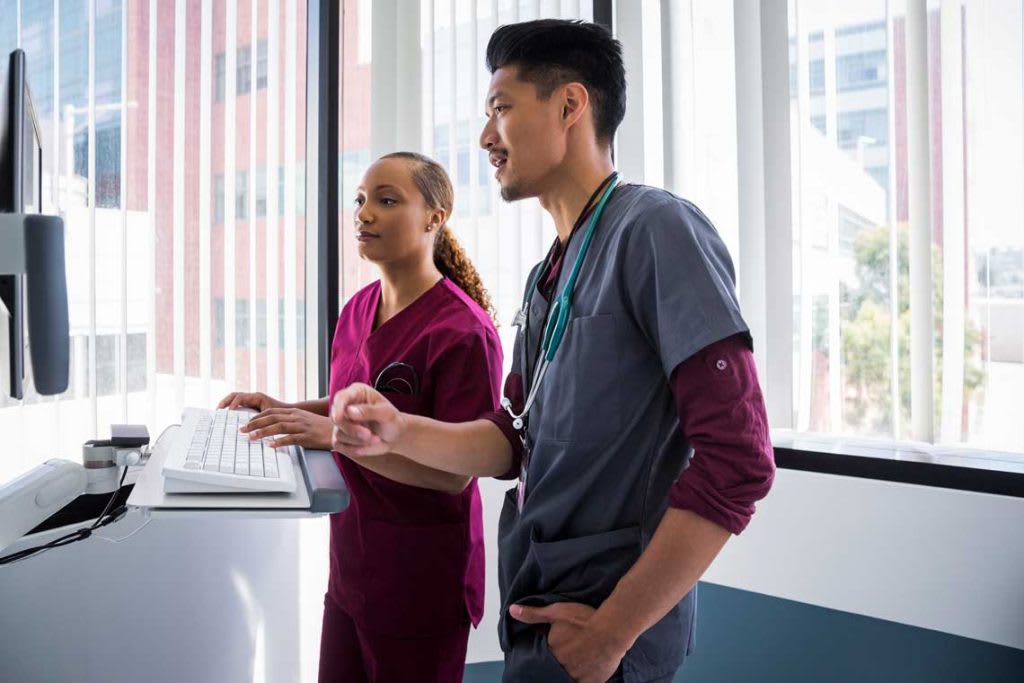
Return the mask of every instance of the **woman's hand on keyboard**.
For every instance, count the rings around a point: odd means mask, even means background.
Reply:
[[[233,392],[220,401],[217,407],[219,409],[235,410],[241,408],[245,408],[254,409],[258,411],[263,411],[273,408],[280,408],[291,407],[286,403],[275,399],[261,392]]]
[[[333,425],[330,418],[294,407],[270,407],[255,416],[240,430],[254,440],[270,437],[274,439],[268,443],[273,448],[291,445],[296,445],[306,448],[320,450],[331,450],[332,442]]]

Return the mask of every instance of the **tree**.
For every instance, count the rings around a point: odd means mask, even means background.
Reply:
[[[891,404],[890,339],[891,335],[889,233],[887,225],[860,232],[855,243],[856,283],[841,285],[841,298],[844,303],[841,329],[846,393],[844,397],[844,421],[862,430],[891,434],[893,413]],[[910,335],[909,270],[908,230],[905,222],[897,228],[897,295],[901,432],[905,433],[909,427],[911,395],[909,345]],[[965,328],[964,406],[984,384],[984,373],[980,356],[982,335],[972,321],[966,320]],[[943,320],[942,257],[940,249],[933,245],[933,305],[935,325],[933,366],[941,369]],[[934,381],[934,402],[937,423],[941,414],[941,373],[936,371]],[[966,411],[961,428],[966,426]]]

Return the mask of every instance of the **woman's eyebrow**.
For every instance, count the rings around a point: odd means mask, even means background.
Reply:
[[[401,193],[401,189],[396,186],[389,184],[379,184],[373,190],[378,192],[386,190],[390,190],[395,191]]]

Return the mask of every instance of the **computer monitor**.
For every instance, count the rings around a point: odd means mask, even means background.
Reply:
[[[22,399],[24,394],[25,361],[25,328],[28,323],[35,388],[41,394],[59,394],[67,389],[69,357],[66,283],[62,221],[56,217],[42,216],[42,151],[40,131],[27,81],[26,54],[21,50],[14,50],[6,65],[0,63],[0,213],[27,214],[22,239],[26,266],[23,272],[0,274],[0,299],[7,310],[10,390],[11,398]],[[26,322],[26,295],[28,312]]]

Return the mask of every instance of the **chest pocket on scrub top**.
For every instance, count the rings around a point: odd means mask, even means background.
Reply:
[[[546,381],[550,389],[549,402],[552,407],[558,404],[559,421],[551,424],[551,438],[579,442],[603,441],[617,434],[621,429],[620,390],[617,323],[613,314],[602,314],[571,319],[556,362],[560,367]],[[554,362],[551,371],[556,370]]]

